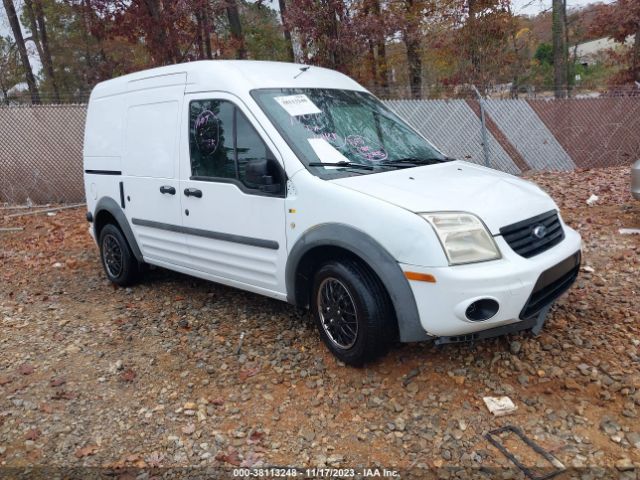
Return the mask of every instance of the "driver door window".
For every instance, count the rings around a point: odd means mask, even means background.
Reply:
[[[255,185],[246,180],[246,166],[251,160],[274,159],[274,156],[240,109],[230,102],[225,100],[199,100],[190,102],[189,122],[190,126],[190,144],[191,178],[195,180],[209,180],[236,183],[248,189],[255,189]]]

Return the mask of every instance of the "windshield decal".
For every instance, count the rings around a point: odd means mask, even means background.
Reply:
[[[321,110],[304,94],[296,94],[298,95],[293,95],[274,97],[275,101],[286,110],[289,115],[293,117],[303,115],[309,115],[321,113]]]
[[[210,110],[204,110],[197,117],[194,124],[196,145],[199,151],[204,155],[211,155],[216,152],[219,144],[219,121],[215,114]]]
[[[349,162],[348,159],[328,142],[322,138],[310,138],[308,141],[317,156],[322,163],[330,163]],[[325,166],[326,169],[332,169],[339,168],[341,167],[329,166]]]
[[[359,157],[369,161],[384,161],[388,156],[384,148],[384,146],[361,135],[349,135],[346,139],[346,144],[348,147],[350,152]]]

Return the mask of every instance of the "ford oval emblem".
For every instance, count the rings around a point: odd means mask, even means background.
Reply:
[[[534,237],[538,238],[536,239],[541,239],[545,237],[547,233],[547,227],[543,225],[539,225],[534,228],[532,232]]]

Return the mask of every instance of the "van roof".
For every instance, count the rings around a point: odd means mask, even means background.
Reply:
[[[166,86],[185,85],[185,93],[193,93],[203,91],[219,90],[234,93],[246,93],[253,89],[266,88],[330,88],[365,91],[366,89],[344,74],[320,67],[300,64],[280,62],[241,60],[203,60],[144,70],[99,83],[94,89],[91,96],[97,98],[121,94],[132,91]],[[307,66],[309,70],[303,71]]]

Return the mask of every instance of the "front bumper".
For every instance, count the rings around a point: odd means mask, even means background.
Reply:
[[[562,292],[573,283],[577,269],[575,262],[579,263],[581,240],[579,234],[563,224],[565,239],[558,245],[534,257],[527,259],[516,254],[501,236],[494,237],[503,257],[499,260],[466,265],[432,268],[401,264],[402,270],[434,275],[436,283],[409,280],[415,298],[422,326],[429,335],[436,337],[457,337],[511,325],[509,329],[493,330],[504,333],[533,327],[556,297],[554,293]],[[498,302],[499,308],[494,316],[484,321],[472,321],[466,318],[465,312],[470,304],[481,299],[492,299]]]

